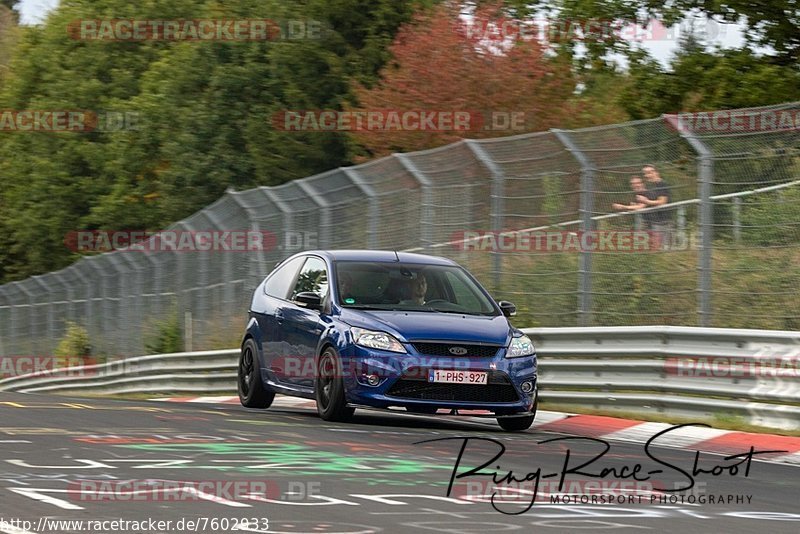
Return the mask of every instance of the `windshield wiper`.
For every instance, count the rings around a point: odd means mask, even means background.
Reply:
[[[433,308],[412,308],[386,307],[367,305],[346,305],[345,308],[350,309],[361,309],[365,310],[386,311],[413,312],[421,312],[433,313],[441,311]]]
[[[474,312],[462,311],[448,310],[436,309],[434,310],[441,313],[456,314],[466,315],[473,316],[492,316],[492,313]]]

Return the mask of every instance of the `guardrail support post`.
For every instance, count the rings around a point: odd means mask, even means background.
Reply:
[[[592,164],[585,154],[581,151],[569,136],[567,131],[552,129],[551,131],[556,137],[575,158],[581,166],[580,195],[581,228],[584,233],[593,231],[593,199],[595,170]],[[579,258],[579,282],[578,309],[579,313],[578,326],[590,326],[592,322],[592,260],[591,251],[581,251]]]

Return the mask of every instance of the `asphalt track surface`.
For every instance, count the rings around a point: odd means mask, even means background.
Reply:
[[[60,532],[220,532],[237,531],[335,533],[408,532],[424,533],[629,531],[680,532],[797,532],[800,527],[800,481],[798,467],[754,460],[748,474],[726,471],[717,476],[698,474],[693,495],[706,503],[685,503],[659,502],[664,493],[635,491],[642,503],[552,504],[542,489],[536,503],[520,515],[502,514],[476,492],[490,477],[459,478],[450,499],[446,497],[449,481],[464,437],[477,438],[468,442],[459,473],[488,461],[499,449],[485,438],[501,441],[507,451],[494,463],[500,476],[511,469],[518,478],[542,468],[541,474],[560,473],[568,454],[571,468],[598,455],[602,447],[595,441],[576,439],[539,444],[543,440],[567,436],[534,430],[515,434],[503,433],[492,420],[477,421],[359,412],[351,423],[325,423],[309,409],[277,408],[259,411],[232,405],[197,405],[0,393],[0,532],[18,534]],[[608,452],[585,469],[593,471],[642,464],[645,471],[662,467],[646,456],[643,444],[612,442]],[[662,461],[691,471],[696,451],[653,447],[650,452]],[[505,512],[520,512],[529,505],[529,493],[507,494],[494,504]],[[686,483],[687,479],[671,468],[652,478],[667,487]],[[701,453],[700,466],[730,465],[721,455]],[[585,476],[567,474],[565,478],[575,492]],[[146,488],[182,487],[178,492],[141,491]],[[83,519],[80,526],[52,522]],[[707,503],[709,496],[732,503]],[[439,438],[458,438],[419,444],[414,443]],[[239,487],[224,488],[227,482],[239,482]],[[125,525],[107,523],[116,520],[131,521]],[[159,526],[149,521],[172,521]]]

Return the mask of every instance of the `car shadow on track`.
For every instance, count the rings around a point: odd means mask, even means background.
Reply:
[[[282,413],[306,419],[310,422],[316,421],[322,426],[342,428],[351,428],[355,431],[379,431],[386,428],[397,429],[460,431],[495,433],[502,435],[527,435],[536,434],[535,428],[523,432],[509,433],[502,430],[493,418],[480,419],[463,417],[463,420],[456,420],[459,416],[451,416],[443,415],[437,416],[410,414],[402,412],[391,413],[358,409],[350,421],[342,423],[331,423],[323,421],[315,411],[301,410],[280,407],[269,409],[266,413]]]

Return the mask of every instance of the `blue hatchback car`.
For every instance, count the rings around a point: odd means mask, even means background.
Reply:
[[[351,417],[356,408],[391,409],[403,408],[415,414],[458,414],[458,410],[489,410],[504,430],[519,431],[531,427],[537,408],[537,357],[531,340],[508,322],[516,310],[511,302],[495,302],[471,274],[451,260],[425,255],[379,251],[312,251],[297,254],[281,262],[254,292],[238,365],[238,388],[241,404],[247,407],[268,408],[277,393],[316,400],[318,411],[323,420],[342,421]]]

